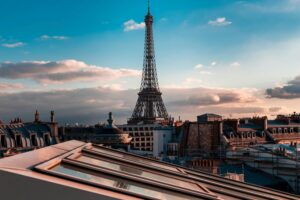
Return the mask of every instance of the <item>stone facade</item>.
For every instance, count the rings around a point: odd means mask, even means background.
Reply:
[[[214,122],[186,122],[183,126],[184,132],[183,139],[181,143],[181,151],[183,155],[188,156],[207,156],[217,151],[220,147],[220,137],[222,133],[222,122],[216,121]]]

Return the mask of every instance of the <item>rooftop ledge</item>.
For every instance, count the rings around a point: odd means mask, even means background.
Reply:
[[[146,158],[132,154],[74,140],[6,158],[0,160],[0,177],[1,197],[5,197],[16,200],[21,199],[29,199],[33,200],[38,199],[43,195],[43,200],[58,199],[121,199],[223,199],[300,199],[299,196],[278,191],[254,185],[239,182],[203,172],[195,171],[182,167]]]

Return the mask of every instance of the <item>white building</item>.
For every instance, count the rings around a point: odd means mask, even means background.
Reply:
[[[156,157],[162,157],[165,153],[165,156],[168,150],[168,143],[172,140],[172,136],[174,133],[174,128],[172,127],[156,127],[153,131],[153,156]]]
[[[117,127],[121,129],[125,132],[129,133],[129,136],[133,138],[132,139],[131,143],[134,149],[140,150],[141,151],[145,151],[151,153],[153,152],[153,133],[154,129],[163,126],[159,124],[140,124],[134,125],[130,124],[126,124],[124,125],[120,125]]]

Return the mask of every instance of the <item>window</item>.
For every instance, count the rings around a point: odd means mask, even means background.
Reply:
[[[1,144],[1,146],[2,148],[7,147],[6,142],[6,136],[5,135],[1,135],[0,138],[1,142],[0,140]]]
[[[123,163],[117,162],[113,162],[100,158],[89,157],[88,155],[82,155],[78,157],[74,159],[74,160],[93,165],[97,167],[102,167],[110,170],[114,170],[119,172],[123,172],[127,174],[156,181],[161,182],[164,184],[170,184],[176,186],[182,187],[188,189],[190,189],[195,191],[199,191],[199,186],[193,183],[177,179],[173,177],[169,177],[165,175],[151,171],[146,171],[132,165],[124,165]],[[151,150],[148,147],[147,150]]]
[[[151,166],[157,168],[162,168],[167,170],[171,170],[177,172],[179,172],[179,170],[175,167],[168,166],[161,163],[158,163],[154,161],[150,161],[146,159],[138,157],[133,155],[127,154],[120,154],[119,152],[103,148],[99,147],[94,147],[90,149],[84,149],[83,151],[96,153],[97,155],[97,152],[101,153],[102,156],[106,154],[108,157],[112,157],[124,160],[131,162],[137,163],[137,162],[142,164],[144,166]],[[138,147],[138,144],[137,145]]]
[[[282,133],[282,129],[280,127],[278,130],[278,133]]]
[[[21,135],[17,134],[19,135],[15,135],[15,143],[16,147],[23,147],[22,142],[22,140]]]
[[[123,178],[116,177],[102,173],[97,173],[85,168],[81,168],[68,164],[60,164],[50,169],[54,173],[59,176],[64,176],[71,177],[79,181],[88,182],[93,185],[111,188],[118,191],[128,193],[132,193],[140,196],[146,199],[148,198],[153,199],[157,199],[158,196],[161,199],[172,199],[176,200],[183,199],[200,199],[192,195],[183,194],[177,190],[177,192],[156,186],[152,186],[148,184],[136,182]]]
[[[37,141],[36,135],[34,134],[33,133],[30,137],[31,143],[31,145],[35,147],[36,146],[38,146]]]
[[[49,146],[50,144],[50,138],[49,134],[45,134],[44,137],[45,146]]]

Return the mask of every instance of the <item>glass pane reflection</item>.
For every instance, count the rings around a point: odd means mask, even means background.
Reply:
[[[127,166],[114,163],[108,162],[104,160],[97,159],[85,156],[80,156],[75,159],[79,161],[101,167],[121,172],[125,172],[134,175],[149,179],[163,183],[172,185],[177,187],[181,187],[186,189],[193,190],[199,192],[200,190],[200,186],[199,188],[196,184],[187,182],[173,178],[172,178],[155,173],[152,173],[147,171],[143,171],[137,168]]]
[[[183,200],[184,199],[198,199],[198,198],[191,196],[178,193],[159,188],[152,187],[145,184],[140,184],[132,181],[128,181],[120,178],[112,177],[106,175],[93,172],[89,170],[79,168],[69,165],[61,164],[49,169],[52,171],[60,173],[79,179],[83,180],[102,185],[107,187],[121,189],[119,190],[129,191],[135,194],[146,196],[150,198],[161,199]]]
[[[97,151],[96,152],[107,154],[112,156],[121,158],[129,160],[136,162],[138,162],[143,164],[152,166],[161,168],[178,172],[181,172],[175,167],[173,167],[157,163],[154,161],[152,162],[146,159],[144,159],[137,157],[126,154],[121,154],[117,152],[112,151],[100,148],[93,147],[93,148],[87,150]]]

